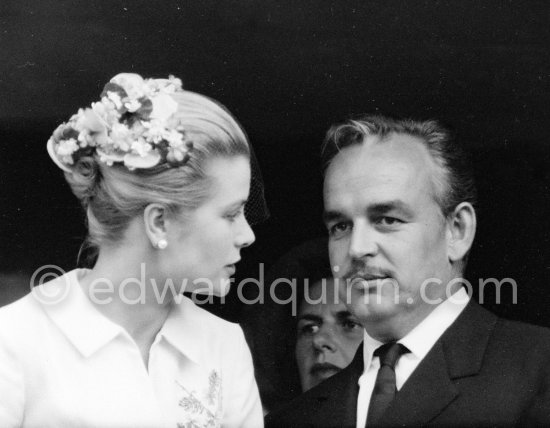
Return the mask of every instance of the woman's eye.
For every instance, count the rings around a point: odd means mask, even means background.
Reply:
[[[242,213],[243,215],[243,210],[241,209],[236,212],[229,213],[225,215],[225,218],[229,220],[230,221],[235,221]]]
[[[300,326],[298,330],[300,335],[311,335],[316,334],[319,330],[319,326],[316,324],[311,323],[309,324],[305,324]]]
[[[345,330],[350,331],[363,328],[361,324],[355,321],[351,320],[346,320],[343,322],[343,326]]]

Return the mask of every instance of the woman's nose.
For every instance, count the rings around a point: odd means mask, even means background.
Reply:
[[[243,215],[242,225],[236,237],[236,246],[240,248],[244,248],[250,246],[255,240],[255,235],[253,231],[245,217]]]

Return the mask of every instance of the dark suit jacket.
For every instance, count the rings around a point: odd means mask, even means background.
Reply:
[[[550,329],[500,319],[472,301],[437,342],[405,383],[381,420],[379,426],[395,427],[438,426],[451,427],[476,426],[550,426]],[[359,378],[363,371],[363,354],[361,345],[358,352],[350,366],[266,417],[266,428],[285,427],[355,427]]]

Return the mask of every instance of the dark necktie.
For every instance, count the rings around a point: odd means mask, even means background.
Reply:
[[[374,352],[374,356],[378,356],[380,360],[380,367],[378,372],[370,402],[367,419],[367,427],[377,423],[388,407],[391,402],[395,397],[397,390],[396,385],[395,366],[401,355],[410,352],[404,345],[394,342],[390,342],[381,346]]]

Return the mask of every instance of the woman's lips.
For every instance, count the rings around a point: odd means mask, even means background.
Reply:
[[[325,378],[329,377],[342,370],[341,368],[333,364],[329,363],[315,363],[310,370],[310,375]]]

